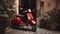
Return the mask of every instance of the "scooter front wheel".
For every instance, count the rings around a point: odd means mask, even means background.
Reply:
[[[32,27],[32,31],[35,32],[36,32],[37,28],[36,30],[36,25],[33,25]]]

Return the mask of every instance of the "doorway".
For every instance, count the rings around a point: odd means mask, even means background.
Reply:
[[[36,0],[20,0],[19,7],[19,14],[21,14],[25,16],[25,20],[27,21],[27,16],[25,12],[26,10],[31,9],[32,11],[33,16],[35,21],[37,16],[36,15]]]

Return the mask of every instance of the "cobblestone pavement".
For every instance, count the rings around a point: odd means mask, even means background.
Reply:
[[[60,34],[60,32],[54,31],[50,31],[45,29],[37,28],[37,31],[35,32],[30,31],[26,31],[15,29],[13,29],[9,28],[6,32],[6,34]]]

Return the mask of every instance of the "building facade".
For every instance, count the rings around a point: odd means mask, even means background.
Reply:
[[[56,8],[56,0],[36,0],[36,4],[35,2],[36,6],[37,14],[39,10],[40,12],[41,17],[44,13],[53,9]],[[19,3],[21,5],[19,2],[19,0],[14,0],[15,10],[16,8],[16,13],[17,15],[19,11],[18,7],[19,9]],[[20,2],[22,1],[24,0],[20,0]],[[30,1],[31,1],[32,0],[30,0]],[[60,4],[59,3],[59,5],[60,5]],[[60,9],[60,6],[59,7]]]

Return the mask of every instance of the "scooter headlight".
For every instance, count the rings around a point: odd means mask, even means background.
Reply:
[[[35,24],[37,23],[33,20],[32,23]]]

